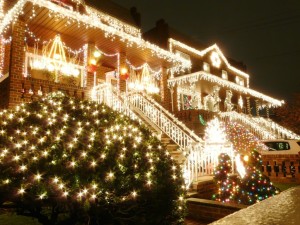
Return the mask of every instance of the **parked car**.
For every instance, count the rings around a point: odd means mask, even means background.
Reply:
[[[277,139],[273,140],[262,140],[263,143],[267,146],[266,150],[262,150],[260,153],[264,155],[279,154],[300,154],[300,140],[288,139]]]

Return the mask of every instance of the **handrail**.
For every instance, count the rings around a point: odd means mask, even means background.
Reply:
[[[114,91],[110,85],[103,83],[93,89],[92,99],[100,103],[104,103],[113,109],[124,113],[130,116],[134,119],[138,119],[137,115],[139,116],[149,123],[152,127],[157,126],[160,130],[168,135],[179,147],[179,148],[183,153],[186,159],[182,167],[186,185],[189,186],[192,182],[197,180],[202,175],[207,175],[210,171],[208,168],[208,162],[202,157],[208,157],[203,155],[203,142],[201,138],[197,136],[184,125],[179,123],[178,119],[177,119],[154,101],[141,94],[134,94],[130,95],[122,94],[116,90]],[[145,120],[145,117],[149,119]]]
[[[270,119],[268,119],[261,117],[254,117],[253,119],[258,123],[266,127],[270,128],[270,130],[271,130],[277,134],[282,138],[299,139],[300,139],[300,135],[298,135],[292,131],[282,126]]]
[[[171,118],[174,123],[180,127],[186,132],[190,134],[191,137],[195,139],[195,141],[199,142],[203,142],[203,141],[200,137],[195,134],[193,130],[191,130],[182,122],[167,110],[154,100],[154,99],[147,95],[143,93],[133,93],[136,94],[141,95],[147,100],[151,103],[170,118]]]
[[[284,138],[282,137],[288,138],[292,138],[299,139],[300,137],[300,136],[285,128],[281,126],[273,121],[269,119],[266,119],[262,117],[254,117],[244,114],[240,114],[236,112],[232,111],[234,112],[223,112],[219,113],[220,117],[224,119],[226,118],[230,118],[232,120],[236,120],[249,127],[251,131],[257,135],[261,139],[271,139]]]
[[[128,96],[128,100],[137,108],[140,110],[156,125],[165,133],[183,150],[185,150],[191,147],[191,145],[195,145],[198,142],[202,142],[202,139],[196,136],[191,137],[192,132],[187,132],[188,128],[185,127],[185,130],[181,129],[185,126],[180,126],[173,121],[176,121],[174,116],[170,118],[170,114],[166,115],[167,113],[162,108],[151,102],[142,95],[138,93]]]
[[[98,103],[102,103],[105,104],[114,110],[123,113],[128,116],[132,119],[135,120],[139,120],[139,119],[136,115],[124,102],[121,97],[117,95],[112,91],[111,87],[104,83],[103,83],[94,88],[92,92],[92,99]]]

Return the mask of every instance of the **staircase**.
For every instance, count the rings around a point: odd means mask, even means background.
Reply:
[[[261,117],[254,117],[250,115],[242,114],[232,111],[234,112],[220,112],[219,114],[220,118],[224,121],[235,121],[249,129],[249,131],[255,135],[260,139],[281,139],[285,138],[294,139],[300,139],[300,136],[293,132],[281,126],[270,119],[268,119]]]
[[[92,99],[97,102],[106,104],[113,109],[125,114],[132,118],[148,125],[157,135],[165,145],[171,156],[175,160],[182,165],[183,172],[186,180],[186,184],[188,185],[197,180],[199,176],[199,162],[195,161],[195,157],[189,157],[196,155],[200,156],[203,149],[203,140],[188,128],[172,114],[170,113],[155,101],[147,96],[140,93],[135,93],[127,96],[126,93],[121,93],[113,89],[109,84],[101,84],[94,88],[92,94]],[[197,157],[198,161],[201,158]],[[203,169],[203,164],[201,164],[201,165]]]

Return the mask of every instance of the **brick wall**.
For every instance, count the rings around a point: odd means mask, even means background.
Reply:
[[[10,76],[9,99],[9,107],[12,107],[22,102],[20,91],[22,88],[21,80],[23,79],[23,68],[25,60],[25,49],[24,45],[25,31],[25,22],[21,20],[17,20],[12,26],[12,37],[11,48],[10,67],[9,72]]]
[[[296,183],[300,184],[300,156],[298,155],[281,155],[277,154],[279,155],[262,155],[263,166],[262,169],[265,175],[267,175],[273,182],[292,183]]]
[[[204,110],[183,110],[175,112],[175,116],[181,121],[184,122],[185,125],[195,132],[195,134],[202,136],[204,133],[206,127],[202,124],[201,124],[199,119],[199,115],[201,115],[205,121],[206,122],[210,121],[216,114],[216,113],[211,112]]]
[[[9,78],[7,78],[1,82],[0,85],[0,109],[3,109],[8,107],[9,93]]]

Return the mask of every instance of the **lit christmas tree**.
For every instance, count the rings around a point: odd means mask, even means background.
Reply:
[[[217,194],[212,198],[224,202],[236,202],[249,205],[265,199],[279,193],[270,181],[262,172],[262,162],[260,154],[256,151],[266,147],[255,136],[242,126],[237,123],[231,122],[226,124],[226,131],[228,138],[232,143],[235,150],[236,150],[235,157],[235,165],[238,173],[237,176],[230,175],[231,171],[230,158],[225,155],[220,155],[219,164],[216,168],[214,177],[219,189]],[[221,133],[219,132],[218,136],[222,137],[225,132]]]
[[[261,172],[262,164],[261,156],[257,151],[252,151],[250,155],[244,156],[245,173],[244,177],[240,178],[239,185],[240,186],[239,191],[237,198],[239,203],[245,204],[249,205],[268,198],[277,194],[278,190],[275,188],[270,180],[267,176],[263,175],[262,170]]]
[[[5,110],[0,112],[0,205],[5,202],[12,202],[16,204],[20,213],[29,212],[31,216],[37,217],[41,223],[46,224],[163,224],[183,223],[184,210],[184,194],[185,188],[180,169],[168,155],[158,139],[147,129],[124,115],[113,111],[105,106],[90,102],[70,98],[58,93],[53,93],[43,100],[21,105],[14,110]]]
[[[214,180],[216,183],[218,187],[218,193],[214,195],[213,194],[213,199],[218,201],[225,202],[231,202],[235,200],[236,198],[237,184],[236,177],[231,174],[232,172],[232,166],[230,157],[226,154],[220,154],[219,159],[219,163],[214,172]]]

